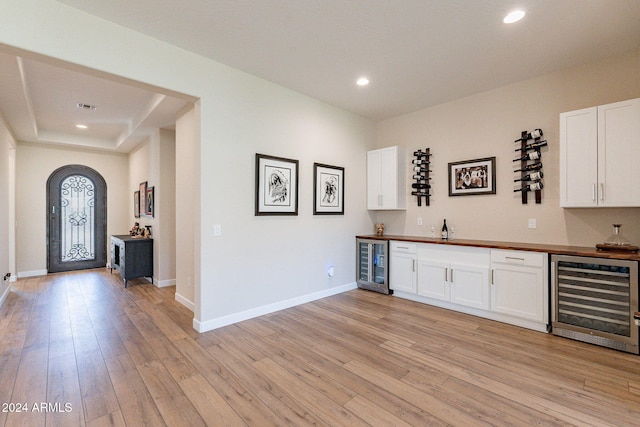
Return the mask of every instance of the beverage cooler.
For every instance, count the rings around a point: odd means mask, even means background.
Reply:
[[[634,312],[638,311],[638,261],[632,261],[571,256],[551,255],[552,291],[552,334],[636,354],[640,352],[638,327],[634,322]]]
[[[358,238],[356,242],[357,244],[357,284],[359,288],[370,290],[390,295],[393,291],[389,289],[388,278],[388,241],[372,239],[364,239]]]

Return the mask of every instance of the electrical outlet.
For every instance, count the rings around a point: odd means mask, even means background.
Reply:
[[[528,228],[531,229],[536,229],[537,227],[537,220],[535,219],[529,219],[528,222]]]
[[[417,220],[417,224],[418,226],[422,226],[423,225],[423,221],[422,217],[418,217]]]
[[[214,236],[221,236],[222,233],[221,226],[220,224],[214,224]]]

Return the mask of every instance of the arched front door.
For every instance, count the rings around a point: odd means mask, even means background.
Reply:
[[[58,169],[51,174],[47,182],[47,199],[48,273],[102,267],[106,267],[106,184],[102,176],[91,168],[80,165],[68,165]]]

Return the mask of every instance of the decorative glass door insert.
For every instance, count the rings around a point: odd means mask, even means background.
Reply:
[[[95,185],[91,179],[82,175],[72,175],[63,180],[60,187],[61,249],[62,262],[83,261],[95,259],[94,213],[95,199]]]
[[[107,189],[105,179],[96,171],[84,165],[67,165],[58,169],[51,174],[47,182],[47,272],[58,272],[102,267],[106,267],[106,202]]]

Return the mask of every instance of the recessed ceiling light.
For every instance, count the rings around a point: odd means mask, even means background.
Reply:
[[[369,79],[365,77],[360,77],[356,82],[357,85],[360,86],[366,86],[370,83]]]
[[[525,12],[521,10],[515,10],[506,15],[504,19],[503,18],[503,22],[508,24],[513,23],[514,23],[520,20],[525,16]]]
[[[76,128],[82,129],[86,129],[89,127],[86,125],[80,124],[76,124]]]

